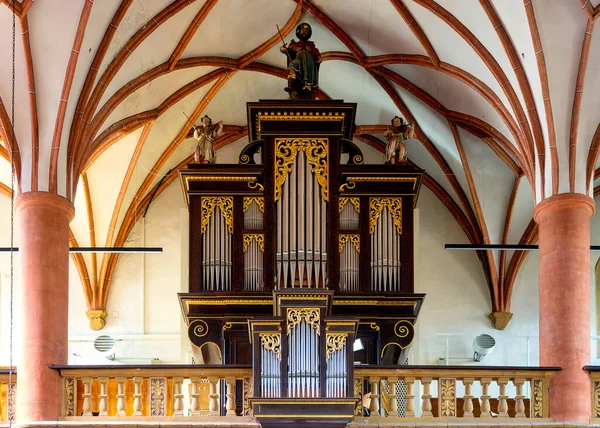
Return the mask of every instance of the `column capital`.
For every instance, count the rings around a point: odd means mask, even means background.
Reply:
[[[26,192],[18,195],[15,200],[15,208],[18,213],[31,208],[38,208],[54,210],[66,216],[69,222],[74,218],[75,211],[74,206],[69,200],[59,195],[47,192]]]
[[[588,211],[589,217],[593,215],[595,211],[595,200],[586,195],[575,193],[564,193],[549,197],[536,205],[534,212],[534,220],[538,223],[544,219],[546,215],[560,211],[575,210],[581,210]]]

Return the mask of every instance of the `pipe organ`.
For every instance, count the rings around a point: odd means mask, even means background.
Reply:
[[[256,417],[267,415],[262,426],[279,426],[275,423],[281,400],[300,400],[306,412],[338,411],[343,413],[354,408],[354,364],[403,364],[414,335],[414,325],[425,295],[413,293],[413,213],[424,172],[411,165],[364,164],[363,153],[352,141],[356,104],[337,101],[268,100],[247,104],[249,144],[240,152],[238,164],[191,164],[179,173],[189,212],[189,292],[178,294],[190,341],[205,354],[207,344],[218,347],[223,364],[254,364],[253,404]],[[358,338],[364,345],[364,350],[354,353],[353,344]],[[308,402],[328,403],[309,410]],[[200,360],[215,363],[208,353]]]

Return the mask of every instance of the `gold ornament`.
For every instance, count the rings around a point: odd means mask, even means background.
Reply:
[[[244,197],[243,200],[243,209],[244,213],[247,211],[251,203],[256,203],[262,213],[264,213],[264,198],[260,197]]]
[[[339,252],[341,253],[347,242],[349,241],[353,244],[356,249],[357,252],[360,253],[360,235],[356,234],[340,234],[339,237]]]
[[[320,334],[320,309],[316,308],[287,308],[287,318],[288,322],[287,327],[287,334],[289,335],[292,329],[304,319],[309,325],[317,331],[317,334]]]
[[[387,208],[392,217],[398,233],[400,236],[402,233],[402,198],[370,198],[370,234],[374,233],[377,222],[384,208]]]
[[[326,357],[327,361],[333,353],[343,349],[345,347],[348,333],[328,333],[326,336],[327,353]]]
[[[353,205],[356,210],[357,213],[360,213],[360,201],[358,197],[353,197],[349,198],[345,197],[339,199],[339,212],[341,213],[347,202],[349,202]]]
[[[233,233],[233,197],[202,197],[201,216],[201,233],[204,234],[211,216],[216,207],[220,208],[222,214],[225,219],[229,233]]]
[[[246,252],[249,245],[253,240],[255,240],[259,246],[259,247],[264,254],[264,235],[262,234],[244,234],[243,239],[243,250],[244,254]]]
[[[281,189],[288,175],[292,170],[292,166],[300,150],[305,153],[308,163],[313,166],[312,171],[315,175],[321,189],[321,196],[323,200],[328,201],[328,164],[327,160],[328,150],[328,139],[324,138],[299,138],[297,139],[275,139],[276,152],[275,155],[275,195],[274,200],[277,201],[281,198]]]
[[[262,346],[268,351],[272,352],[281,360],[280,350],[281,352],[281,338],[279,333],[263,333],[259,334]]]

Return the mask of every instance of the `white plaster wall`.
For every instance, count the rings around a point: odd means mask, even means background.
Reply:
[[[488,316],[491,310],[489,294],[481,266],[475,252],[444,250],[444,243],[467,244],[468,240],[454,219],[435,195],[423,186],[417,206],[419,219],[418,252],[416,264],[416,275],[415,292],[427,294],[417,325],[418,354],[412,357],[412,364],[438,364],[440,358],[445,356],[446,335],[462,334],[462,336],[450,336],[449,349],[450,364],[527,365],[527,336],[531,336],[529,361],[530,365],[538,365],[538,326],[539,322],[537,268],[537,252],[528,256],[517,278],[513,295],[511,310],[514,314],[513,320],[504,331],[495,330]],[[472,361],[473,351],[472,342],[477,335],[486,333],[496,338],[496,347],[480,364]]]

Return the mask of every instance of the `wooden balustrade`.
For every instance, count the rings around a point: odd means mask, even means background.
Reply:
[[[108,420],[114,418],[131,417],[136,418],[162,418],[175,419],[179,417],[232,418],[239,422],[252,422],[248,399],[252,389],[251,384],[252,370],[250,366],[230,365],[160,365],[132,366],[121,365],[117,366],[55,366],[51,368],[58,370],[64,380],[62,419],[67,420],[83,417]]]
[[[542,367],[536,368],[461,366],[403,366],[399,367],[365,366],[355,366],[355,395],[361,398],[355,410],[356,421],[376,422],[381,419],[388,420],[397,418],[404,420],[418,418],[423,422],[427,421],[464,419],[475,422],[478,418],[485,419],[496,418],[500,420],[516,419],[544,422],[549,421],[549,382],[559,368]],[[600,366],[596,384],[597,389],[596,402],[600,422]]]
[[[591,387],[591,399],[592,401],[591,406],[592,412],[590,420],[590,423],[595,424],[600,424],[600,366],[585,366],[584,369],[588,371],[590,375]]]
[[[14,403],[16,403],[16,372],[13,372],[12,383],[12,389],[8,369],[0,369],[0,422],[5,422],[10,420],[14,421],[14,411],[8,407],[10,399]]]

